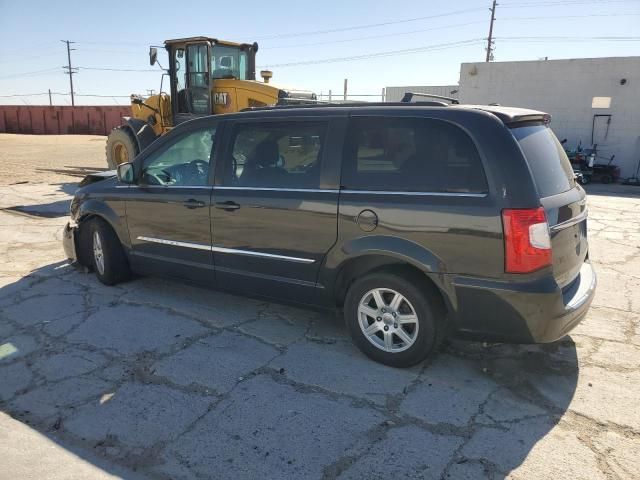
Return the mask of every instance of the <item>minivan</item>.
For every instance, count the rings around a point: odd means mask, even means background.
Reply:
[[[487,341],[525,343],[552,342],[566,335],[584,317],[595,294],[596,277],[588,257],[586,195],[550,125],[550,116],[542,112],[502,106],[423,104],[377,104],[262,108],[226,115],[208,116],[180,124],[116,171],[87,176],[71,203],[71,220],[63,232],[66,255],[93,270],[107,286],[128,279],[132,273],[169,276],[241,294],[342,310],[354,343],[373,360],[401,368],[423,361],[449,334]]]

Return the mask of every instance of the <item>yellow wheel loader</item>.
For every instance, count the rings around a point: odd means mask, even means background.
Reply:
[[[169,59],[169,67],[162,76],[159,94],[144,99],[136,95],[131,96],[131,117],[123,117],[123,124],[113,129],[107,138],[106,153],[109,168],[114,169],[120,164],[131,160],[155,140],[180,123],[200,116],[236,112],[247,108],[290,103],[310,103],[316,100],[315,94],[307,91],[283,89],[269,83],[272,72],[262,71],[263,82],[256,81],[255,68],[255,57],[259,44],[235,43],[208,37],[192,37],[164,41]],[[157,64],[157,48],[151,46],[149,54],[151,66]],[[163,91],[164,76],[169,76],[170,94]]]

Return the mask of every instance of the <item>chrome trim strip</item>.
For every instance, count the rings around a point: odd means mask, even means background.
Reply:
[[[250,187],[228,186],[213,186],[214,190],[235,190],[258,191],[265,191],[288,192],[300,192],[323,193],[337,193],[340,191],[336,189],[315,189],[293,188]]]
[[[251,256],[274,259],[288,261],[297,263],[301,263],[310,264],[315,262],[315,260],[306,258],[292,257],[280,255],[245,250],[229,249],[230,248],[216,247],[215,246],[211,248],[213,252],[225,253],[242,255]]]
[[[211,247],[208,245],[194,243],[188,242],[183,242],[156,238],[143,236],[138,236],[137,239],[143,241],[168,245],[188,248],[211,251]]]
[[[174,246],[215,252],[241,255],[287,261],[297,263],[311,264],[315,262],[315,260],[311,259],[258,252],[247,250],[242,250],[219,247],[215,247],[196,243],[176,241],[144,236],[138,236],[137,239],[142,241]]]
[[[486,193],[468,193],[446,192],[420,192],[398,191],[382,191],[360,190],[352,190],[344,189],[340,192],[350,194],[380,194],[384,195],[427,196],[457,197],[462,197],[483,198],[489,195]]]
[[[138,188],[145,189],[156,189],[154,188],[166,189],[210,189],[214,186],[210,185],[204,186],[196,186],[164,185],[131,185]]]
[[[586,208],[580,214],[570,219],[563,222],[550,227],[551,232],[556,232],[577,224],[587,219],[588,217],[588,209]]]

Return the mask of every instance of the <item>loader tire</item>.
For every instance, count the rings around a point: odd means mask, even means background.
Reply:
[[[116,169],[119,164],[132,161],[139,152],[136,143],[135,139],[128,128],[120,126],[113,129],[108,136],[106,146],[106,152],[107,162],[109,169]]]

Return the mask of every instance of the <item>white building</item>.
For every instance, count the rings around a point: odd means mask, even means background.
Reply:
[[[385,102],[399,102],[406,92],[422,93],[447,97],[454,98],[459,98],[459,89],[458,85],[446,85],[442,86],[413,86],[385,87]]]
[[[460,70],[459,95],[461,103],[474,104],[498,103],[502,105],[530,108],[547,112],[552,115],[552,127],[560,139],[567,138],[567,147],[574,148],[580,141],[584,147],[590,147],[592,143],[598,144],[599,162],[606,162],[606,158],[615,155],[613,163],[620,166],[623,178],[633,175],[640,157],[640,57],[615,57],[607,58],[478,63],[463,63]]]

